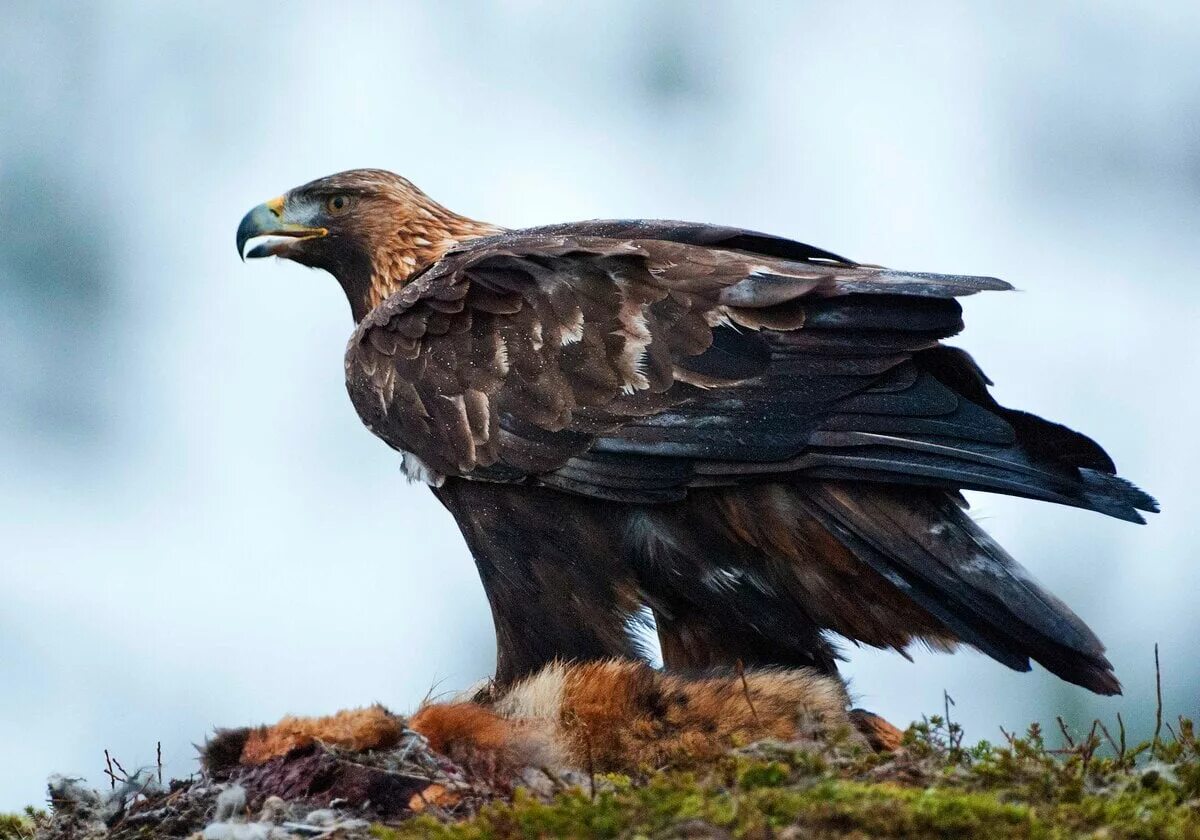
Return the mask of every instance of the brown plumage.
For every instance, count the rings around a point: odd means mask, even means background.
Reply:
[[[255,235],[285,236],[251,251],[250,256],[278,255],[333,272],[347,294],[357,324],[346,353],[347,388],[364,424],[402,454],[407,474],[430,484],[458,521],[479,566],[498,629],[498,681],[508,685],[555,659],[586,660],[637,653],[627,627],[648,608],[654,614],[668,667],[771,663],[835,670],[830,634],[900,650],[917,640],[943,649],[965,642],[1020,670],[1035,659],[1063,678],[1107,694],[1119,689],[1100,642],[1068,608],[1041,588],[966,515],[959,489],[992,491],[1082,507],[1135,522],[1155,502],[1121,477],[1099,445],[1068,428],[996,404],[988,380],[966,353],[940,343],[962,328],[959,296],[1010,287],[992,278],[903,272],[857,264],[811,246],[750,231],[677,222],[585,222],[510,232],[450,213],[397,175],[365,169],[317,180],[250,212],[238,232],[239,250]]]

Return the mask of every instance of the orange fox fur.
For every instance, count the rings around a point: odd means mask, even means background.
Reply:
[[[427,738],[432,748],[476,773],[494,776],[532,766],[553,769],[629,770],[688,764],[715,758],[737,745],[764,738],[792,739],[813,724],[829,729],[856,727],[877,750],[898,747],[900,732],[879,717],[858,711],[848,714],[845,690],[838,680],[805,670],[773,669],[695,678],[659,672],[640,662],[606,661],[580,664],[553,663],[498,696],[475,701],[426,704],[406,721],[380,706],[345,711],[323,718],[286,717],[275,725],[220,734],[207,753],[224,752],[229,763],[259,764],[316,741],[354,751],[387,748],[398,743],[405,725]]]
[[[353,751],[388,748],[398,743],[404,728],[402,719],[393,715],[380,705],[366,708],[340,711],[334,715],[321,718],[285,717],[275,724],[254,729],[249,732],[242,749],[240,764],[259,764],[317,741],[333,746]]]

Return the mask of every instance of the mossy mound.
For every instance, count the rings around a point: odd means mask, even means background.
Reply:
[[[1064,725],[1052,748],[1036,724],[1022,736],[1006,736],[1005,743],[963,747],[959,728],[936,717],[909,729],[903,749],[893,754],[875,754],[847,733],[816,741],[753,744],[704,767],[639,774],[533,778],[511,793],[497,787],[469,786],[442,800],[431,794],[443,785],[430,785],[405,814],[383,823],[366,819],[369,803],[332,803],[320,813],[273,795],[271,808],[307,822],[300,826],[246,802],[244,788],[230,823],[211,822],[230,786],[206,779],[178,782],[155,794],[139,789],[116,817],[97,818],[95,809],[117,801],[88,792],[68,780],[51,786],[51,810],[0,818],[0,840],[55,838],[263,837],[284,838],[319,836],[384,840],[506,840],[510,838],[754,838],[842,840],[849,838],[1175,838],[1200,840],[1200,749],[1192,723],[1184,718],[1164,727],[1165,737],[1128,747],[1121,727],[1116,737],[1097,722],[1087,734],[1071,734]]]
[[[375,826],[372,833],[381,840],[436,838],[443,840],[497,840],[504,838],[1070,838],[1200,838],[1200,754],[1190,723],[1184,719],[1172,739],[1127,747],[1095,726],[1086,737],[1074,738],[1064,730],[1064,746],[1051,750],[1037,726],[999,746],[961,747],[955,727],[936,718],[910,729],[903,752],[879,757],[836,743],[815,752],[782,745],[757,745],[703,771],[657,773],[638,781],[618,775],[597,779],[595,796],[581,789],[561,792],[548,801],[519,791],[512,801],[490,803],[470,818],[450,822],[424,815],[394,827]]]

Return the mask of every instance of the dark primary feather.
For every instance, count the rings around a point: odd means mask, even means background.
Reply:
[[[986,389],[990,383],[967,353],[940,344],[963,327],[957,296],[1010,288],[994,278],[903,272],[855,264],[811,246],[735,229],[671,222],[591,222],[505,233],[468,242],[432,266],[365,317],[351,340],[346,359],[348,390],[363,419],[376,434],[444,476],[541,486],[652,513],[654,534],[681,533],[665,513],[722,492],[737,500],[765,486],[786,487],[794,521],[819,523],[827,552],[776,563],[770,596],[761,590],[745,603],[674,585],[642,551],[643,596],[655,601],[677,656],[699,662],[700,616],[728,616],[730,634],[752,632],[745,651],[772,650],[777,659],[825,663],[819,635],[827,628],[870,643],[901,647],[911,638],[962,639],[1015,667],[1027,667],[1030,655],[1058,674],[1099,691],[1116,690],[1099,643],[1069,610],[1031,583],[1008,556],[974,526],[949,495],[961,489],[989,490],[1086,508],[1134,522],[1157,507],[1150,497],[1116,475],[1111,460],[1093,440],[1057,424],[997,405]],[[725,554],[696,553],[704,563],[745,572],[772,552],[713,537]],[[851,571],[806,588],[797,582],[838,550]],[[854,576],[871,579],[875,608],[886,620],[855,615]],[[833,593],[842,613],[825,614],[810,601]],[[905,629],[889,636],[888,619]],[[671,562],[686,567],[686,551]]]
[[[795,488],[804,508],[843,542],[861,560],[880,573],[951,630],[958,639],[972,645],[1014,669],[1028,670],[1030,656],[1064,679],[1105,695],[1120,692],[1102,645],[1092,632],[1066,605],[1038,585],[1018,563],[968,517],[961,502],[944,491],[899,490],[865,484],[810,482]]]

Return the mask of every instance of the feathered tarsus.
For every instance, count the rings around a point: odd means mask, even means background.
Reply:
[[[868,644],[899,648],[920,639],[944,648],[963,641],[1020,670],[1033,658],[1063,678],[1106,694],[1120,690],[1099,641],[1067,607],[1043,590],[965,515],[960,489],[984,490],[1077,506],[1136,522],[1155,502],[1116,474],[1111,460],[1095,442],[1067,428],[996,404],[982,372],[965,352],[940,343],[962,329],[959,296],[1010,288],[994,278],[905,272],[857,264],[802,243],[736,229],[676,222],[586,222],[510,232],[450,213],[397,175],[360,169],[315,181],[250,212],[239,231],[239,249],[256,234],[292,237],[258,246],[250,255],[274,254],[330,270],[345,289],[358,325],[345,353],[348,392],[367,427],[403,454],[408,472],[429,482],[458,521],[480,568],[498,631],[498,680],[510,683],[556,658],[585,659],[632,653],[626,623],[645,605],[655,612],[667,666],[730,665],[736,661],[835,668],[828,631]]]

